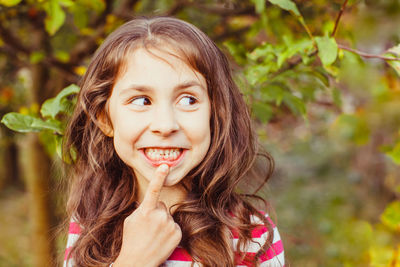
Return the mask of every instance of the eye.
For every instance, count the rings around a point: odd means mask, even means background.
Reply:
[[[147,97],[141,96],[140,97],[136,97],[132,99],[129,103],[132,104],[140,106],[149,105],[150,105],[150,101]]]
[[[195,97],[191,96],[185,96],[178,102],[181,104],[185,106],[192,105],[196,104],[198,101]]]

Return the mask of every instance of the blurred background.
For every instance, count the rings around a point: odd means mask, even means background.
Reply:
[[[85,72],[90,57],[108,34],[121,24],[135,16],[171,15],[192,23],[208,34],[229,57],[235,77],[252,111],[254,122],[261,142],[274,158],[276,163],[274,175],[259,193],[272,204],[285,249],[287,266],[400,266],[400,166],[400,0],[318,0],[302,1],[280,0],[222,0],[218,1],[168,0],[38,0],[0,0],[0,115],[3,119],[0,128],[0,234],[0,266],[55,266],[64,258],[65,232],[58,230],[65,219],[66,186],[68,178],[62,172],[63,164],[59,156],[62,137],[78,88],[74,86]]]

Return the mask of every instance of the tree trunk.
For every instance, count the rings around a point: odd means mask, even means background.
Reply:
[[[8,186],[12,186],[17,188],[21,190],[24,188],[23,181],[21,180],[18,162],[18,157],[19,151],[14,139],[7,137],[4,143],[4,151],[2,157],[3,163],[5,167],[4,171],[0,172],[3,177],[0,181],[0,190]]]
[[[32,133],[28,133],[24,142],[24,148],[25,156],[23,160],[23,169],[30,200],[30,205],[32,229],[32,244],[35,266],[42,267],[53,266],[54,258],[54,244],[52,236],[52,221],[50,199],[50,160],[39,141],[38,136]]]
[[[31,199],[31,203],[32,243],[35,266],[45,267],[55,266],[55,248],[53,234],[51,229],[53,229],[54,211],[51,204],[51,160],[39,140],[38,135],[33,133],[26,136],[26,143],[24,147],[25,154],[23,167],[28,191]],[[32,87],[30,88],[31,96],[30,102],[41,105],[48,96],[49,80],[49,69],[39,62],[31,66],[32,82]],[[48,47],[48,38],[43,29],[33,27],[31,35],[32,45],[37,50],[46,50]]]

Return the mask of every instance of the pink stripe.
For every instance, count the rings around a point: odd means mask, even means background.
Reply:
[[[231,229],[231,231],[233,238],[237,238],[235,239],[239,238],[239,233],[237,229]]]
[[[177,261],[182,261],[191,262],[192,260],[191,256],[188,253],[185,249],[178,247],[173,251],[173,252],[168,259],[168,260]]]
[[[265,227],[266,226],[260,224],[259,226],[255,227],[252,231],[252,237],[255,238],[259,238],[269,230]],[[239,238],[239,234],[237,229],[231,229],[231,231],[234,239],[235,238]],[[272,228],[275,228],[276,226],[273,222],[269,216],[266,217],[266,218],[269,223],[271,224]]]
[[[260,262],[264,262],[272,259],[283,252],[283,245],[281,241],[281,240],[272,245],[264,254],[259,257]],[[240,265],[253,266],[253,260],[256,254],[251,252],[246,252],[244,257],[243,260],[241,256],[237,251],[235,254],[235,260],[236,264]]]
[[[74,222],[71,222],[69,228],[69,234],[80,234],[81,230],[81,229],[78,223]]]
[[[267,220],[271,225],[274,229],[276,226],[270,217],[266,217]]]
[[[265,254],[261,255],[260,259],[262,263],[263,262],[269,260],[282,253],[283,251],[283,244],[281,240],[280,240],[275,243],[267,250]]]
[[[71,247],[67,247],[69,248],[66,248],[65,253],[64,260],[67,260],[69,254],[71,249]]]
[[[261,225],[257,226],[253,229],[251,234],[252,238],[258,238],[262,237],[262,235],[269,231],[268,230],[265,226]],[[235,230],[231,230],[233,237],[233,238],[237,239],[239,238],[239,234],[237,229],[233,229]]]
[[[252,230],[252,238],[259,238],[269,230],[264,226],[258,226]]]

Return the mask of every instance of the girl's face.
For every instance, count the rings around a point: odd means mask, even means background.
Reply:
[[[127,55],[125,72],[117,79],[107,105],[108,111],[112,126],[112,130],[109,135],[113,137],[115,150],[121,159],[132,168],[140,184],[145,184],[154,178],[155,170],[160,164],[165,163],[171,167],[165,182],[165,186],[172,186],[177,184],[195,167],[202,161],[206,154],[210,145],[210,105],[205,78],[178,58],[155,50],[151,51],[154,55],[141,48]]]

